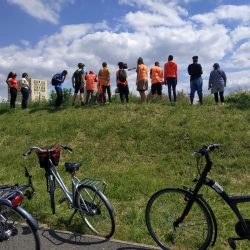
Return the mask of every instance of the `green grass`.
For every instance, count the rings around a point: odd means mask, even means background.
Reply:
[[[22,155],[31,145],[46,146],[62,143],[70,146],[75,150],[72,155],[63,152],[61,159],[61,165],[57,168],[69,185],[69,176],[64,172],[63,161],[79,161],[82,165],[77,174],[78,177],[85,176],[104,179],[108,184],[106,195],[114,207],[116,216],[116,230],[114,238],[148,244],[154,244],[146,229],[145,222],[145,207],[151,195],[158,190],[167,187],[177,187],[193,185],[191,181],[196,174],[195,162],[191,155],[192,151],[211,143],[221,143],[226,156],[222,159],[217,153],[213,154],[214,166],[209,176],[215,178],[229,193],[240,194],[250,193],[250,162],[249,158],[250,140],[250,114],[249,103],[245,101],[250,96],[248,92],[245,97],[240,94],[231,95],[228,99],[225,106],[215,105],[212,98],[206,97],[204,106],[189,106],[185,96],[180,96],[176,106],[171,106],[165,98],[161,101],[154,99],[149,103],[141,105],[136,97],[132,97],[129,104],[120,104],[117,97],[112,104],[103,106],[71,107],[69,99],[60,110],[55,111],[50,103],[33,103],[28,110],[9,110],[7,104],[0,104],[0,183],[18,182],[23,184],[26,178],[22,176],[22,166],[28,166],[33,176],[33,180],[36,190],[36,194],[32,200],[24,202],[26,207],[40,223],[44,223],[51,227],[74,230],[81,230],[80,217],[76,217],[71,226],[67,227],[67,222],[73,210],[66,209],[68,204],[57,204],[56,216],[51,214],[43,169],[39,168],[38,161],[35,155],[31,156],[29,160],[23,160]],[[234,230],[235,219],[229,209],[215,194],[205,188],[203,192],[209,203],[214,208],[219,226],[219,237],[215,249],[228,249],[226,238],[235,235]],[[249,205],[243,204],[242,209],[249,219],[250,213]],[[250,247],[249,242],[241,242],[237,245],[243,249]],[[56,193],[57,202],[61,197],[62,192],[57,188]],[[242,99],[239,106],[235,100],[236,97]]]

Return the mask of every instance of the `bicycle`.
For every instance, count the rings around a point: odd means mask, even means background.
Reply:
[[[106,184],[104,181],[97,179],[93,179],[86,177],[81,180],[76,177],[75,172],[80,168],[80,163],[65,163],[65,171],[71,175],[71,191],[67,188],[58,172],[56,167],[59,163],[61,150],[63,149],[71,153],[73,150],[66,145],[59,144],[50,148],[40,148],[36,146],[32,146],[27,152],[22,155],[27,159],[34,150],[39,158],[40,167],[45,169],[45,173],[47,190],[49,194],[52,213],[55,214],[55,184],[57,183],[64,194],[64,198],[60,199],[60,203],[68,200],[70,207],[75,210],[69,220],[69,224],[76,213],[78,212],[86,224],[96,235],[104,237],[108,239],[114,234],[115,228],[115,223],[113,210],[112,206],[104,194]]]
[[[210,245],[214,247],[217,237],[217,222],[213,210],[199,191],[204,184],[209,187],[214,191],[225,201],[232,210],[238,219],[238,221],[235,226],[235,231],[239,237],[234,237],[228,238],[228,243],[232,249],[236,249],[236,245],[235,241],[242,240],[250,240],[250,220],[243,217],[237,205],[239,203],[246,202],[250,202],[250,195],[242,196],[234,196],[228,195],[218,183],[208,176],[212,166],[212,162],[210,158],[210,152],[221,147],[221,144],[212,144],[208,146],[204,146],[194,154],[197,160],[198,176],[192,181],[197,184],[193,189],[185,187],[181,188],[165,188],[153,194],[147,203],[146,212],[146,222],[147,228],[151,236],[158,245],[163,249],[207,249]],[[200,161],[204,156],[206,163],[202,171],[200,168]]]
[[[28,179],[28,184],[24,185],[15,184],[11,185],[0,185],[0,244],[0,248],[9,250],[13,249],[18,249],[23,250],[28,248],[33,249],[40,250],[40,240],[38,232],[38,226],[35,220],[24,208],[20,206],[24,196],[25,196],[29,199],[31,199],[34,192],[34,189],[31,178],[33,178],[25,167],[25,175]],[[26,192],[23,194],[24,189]],[[31,190],[28,189],[31,188]]]

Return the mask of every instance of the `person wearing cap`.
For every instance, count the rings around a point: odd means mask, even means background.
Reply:
[[[136,70],[137,74],[136,83],[137,87],[137,91],[139,91],[141,99],[141,102],[145,102],[146,100],[146,96],[145,91],[148,90],[148,69],[146,65],[144,64],[143,59],[144,58],[139,57],[137,61],[137,68]]]
[[[79,91],[80,91],[80,99],[81,105],[84,105],[84,93],[85,75],[88,73],[84,71],[84,66],[86,66],[82,63],[78,63],[78,69],[73,73],[72,78],[72,86],[74,89],[74,93],[73,97],[72,106],[76,105],[75,104],[76,99]]]
[[[202,76],[203,72],[201,64],[198,63],[198,56],[193,56],[192,59],[193,59],[193,63],[188,66],[188,72],[190,76],[190,101],[192,106],[193,104],[194,96],[196,91],[197,91],[200,105],[202,105],[203,102],[202,101],[203,94],[202,93],[203,80],[201,76]]]
[[[86,93],[87,91],[86,98],[86,104],[88,104],[89,100],[90,96],[92,101],[93,99],[95,103],[95,93],[97,89],[96,82],[97,84],[97,78],[93,71],[91,69],[88,74],[85,76],[86,84]]]
[[[7,77],[6,82],[8,84],[10,93],[10,108],[11,108],[15,109],[16,107],[15,105],[17,96],[18,88],[18,82],[16,78],[17,74],[13,72],[10,72]]]
[[[110,72],[107,66],[107,63],[105,62],[102,63],[102,68],[99,70],[98,75],[98,80],[100,83],[102,87],[103,97],[103,102],[105,105],[106,101],[106,93],[107,91],[109,103],[111,103],[111,96],[110,79]]]
[[[21,84],[22,84],[21,88],[22,98],[22,103],[21,105],[22,109],[26,109],[28,105],[28,101],[30,92],[30,88],[29,79],[28,73],[23,73],[22,76]]]
[[[127,74],[126,70],[127,66],[125,63],[121,62],[118,63],[119,68],[116,72],[116,84],[119,91],[121,103],[124,103],[124,98],[125,98],[127,104],[129,101],[129,96],[128,98],[129,93],[128,82]]]
[[[151,89],[152,95],[158,94],[158,96],[162,97],[162,91],[163,75],[163,71],[161,67],[160,66],[159,62],[155,62],[155,66],[150,69],[150,75],[152,86],[151,84]]]
[[[168,62],[165,63],[164,68],[164,81],[165,83],[168,87],[168,92],[169,100],[171,103],[176,102],[176,89],[178,74],[177,72],[178,68],[177,64],[173,60],[173,55],[169,55],[168,58]],[[172,97],[172,91],[173,93],[173,100]]]
[[[214,98],[217,105],[218,103],[219,97],[220,95],[220,101],[224,106],[224,88],[226,85],[227,79],[226,75],[224,71],[220,69],[220,65],[217,63],[216,62],[213,66],[213,69],[210,74],[208,85],[208,90],[211,89],[211,94],[214,94]]]
[[[63,96],[62,85],[65,79],[68,72],[66,71],[68,70],[63,70],[62,73],[58,73],[53,76],[52,81],[54,78],[55,82],[56,80],[55,89],[57,96],[55,103],[55,108],[59,108],[61,105],[63,98]]]

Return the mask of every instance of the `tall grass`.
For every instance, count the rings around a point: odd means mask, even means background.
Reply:
[[[79,161],[82,165],[77,175],[82,176],[97,177],[105,180],[108,184],[106,194],[115,209],[116,219],[116,231],[114,238],[124,240],[135,241],[141,243],[154,244],[146,230],[145,221],[145,210],[146,204],[151,195],[158,190],[165,187],[177,187],[193,185],[191,181],[196,175],[195,162],[191,155],[192,151],[211,143],[222,143],[226,157],[222,158],[217,154],[213,154],[214,165],[210,175],[214,178],[230,193],[245,194],[250,193],[250,161],[248,156],[250,147],[250,110],[234,101],[238,94],[228,97],[225,106],[215,105],[211,98],[206,97],[203,106],[190,106],[185,95],[179,94],[176,105],[171,106],[165,96],[162,100],[153,100],[142,105],[137,97],[130,97],[130,104],[120,104],[118,96],[113,98],[113,104],[101,106],[97,105],[80,107],[79,102],[75,108],[71,106],[70,96],[61,109],[53,110],[53,96],[49,102],[39,103],[31,103],[28,110],[9,110],[7,104],[0,105],[0,183],[18,182],[22,183],[26,181],[22,174],[22,166],[27,165],[32,173],[36,190],[36,194],[32,201],[26,201],[25,205],[39,221],[52,227],[74,230],[81,230],[79,216],[69,228],[66,223],[73,211],[67,209],[67,204],[57,204],[57,212],[55,216],[51,214],[43,169],[39,168],[38,161],[34,154],[29,161],[22,159],[22,153],[32,145],[45,146],[61,143],[67,144],[74,149],[74,155],[63,153],[58,171],[69,185],[69,176],[64,172],[63,161]],[[234,225],[236,221],[227,207],[214,193],[204,188],[203,192],[209,203],[213,208],[218,219],[219,229],[219,238],[215,249],[228,249],[226,239],[234,234]],[[241,210],[250,218],[250,207],[245,203]],[[250,246],[249,242],[242,242],[238,244],[244,249]],[[58,188],[55,195],[57,200],[61,199],[62,193]],[[246,93],[245,101],[250,95]]]

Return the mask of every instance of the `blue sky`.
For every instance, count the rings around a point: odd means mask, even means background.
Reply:
[[[250,2],[245,0],[141,0],[24,0],[0,0],[0,7],[0,96],[6,96],[7,90],[5,82],[6,76],[10,70],[16,71],[19,78],[23,72],[27,72],[34,78],[40,78],[49,80],[54,73],[67,69],[70,73],[64,87],[71,87],[70,77],[78,62],[84,62],[87,70],[91,69],[97,72],[103,61],[107,62],[114,77],[118,61],[126,61],[130,67],[135,66],[138,56],[144,57],[145,64],[151,67],[157,59],[163,67],[169,54],[173,54],[175,60],[179,66],[179,76],[178,89],[189,93],[189,79],[186,69],[193,55],[198,55],[204,70],[204,89],[207,89],[207,79],[211,70],[213,63],[218,62],[228,75],[228,90],[250,88]],[[130,89],[135,91],[135,73],[131,72],[129,76]]]

